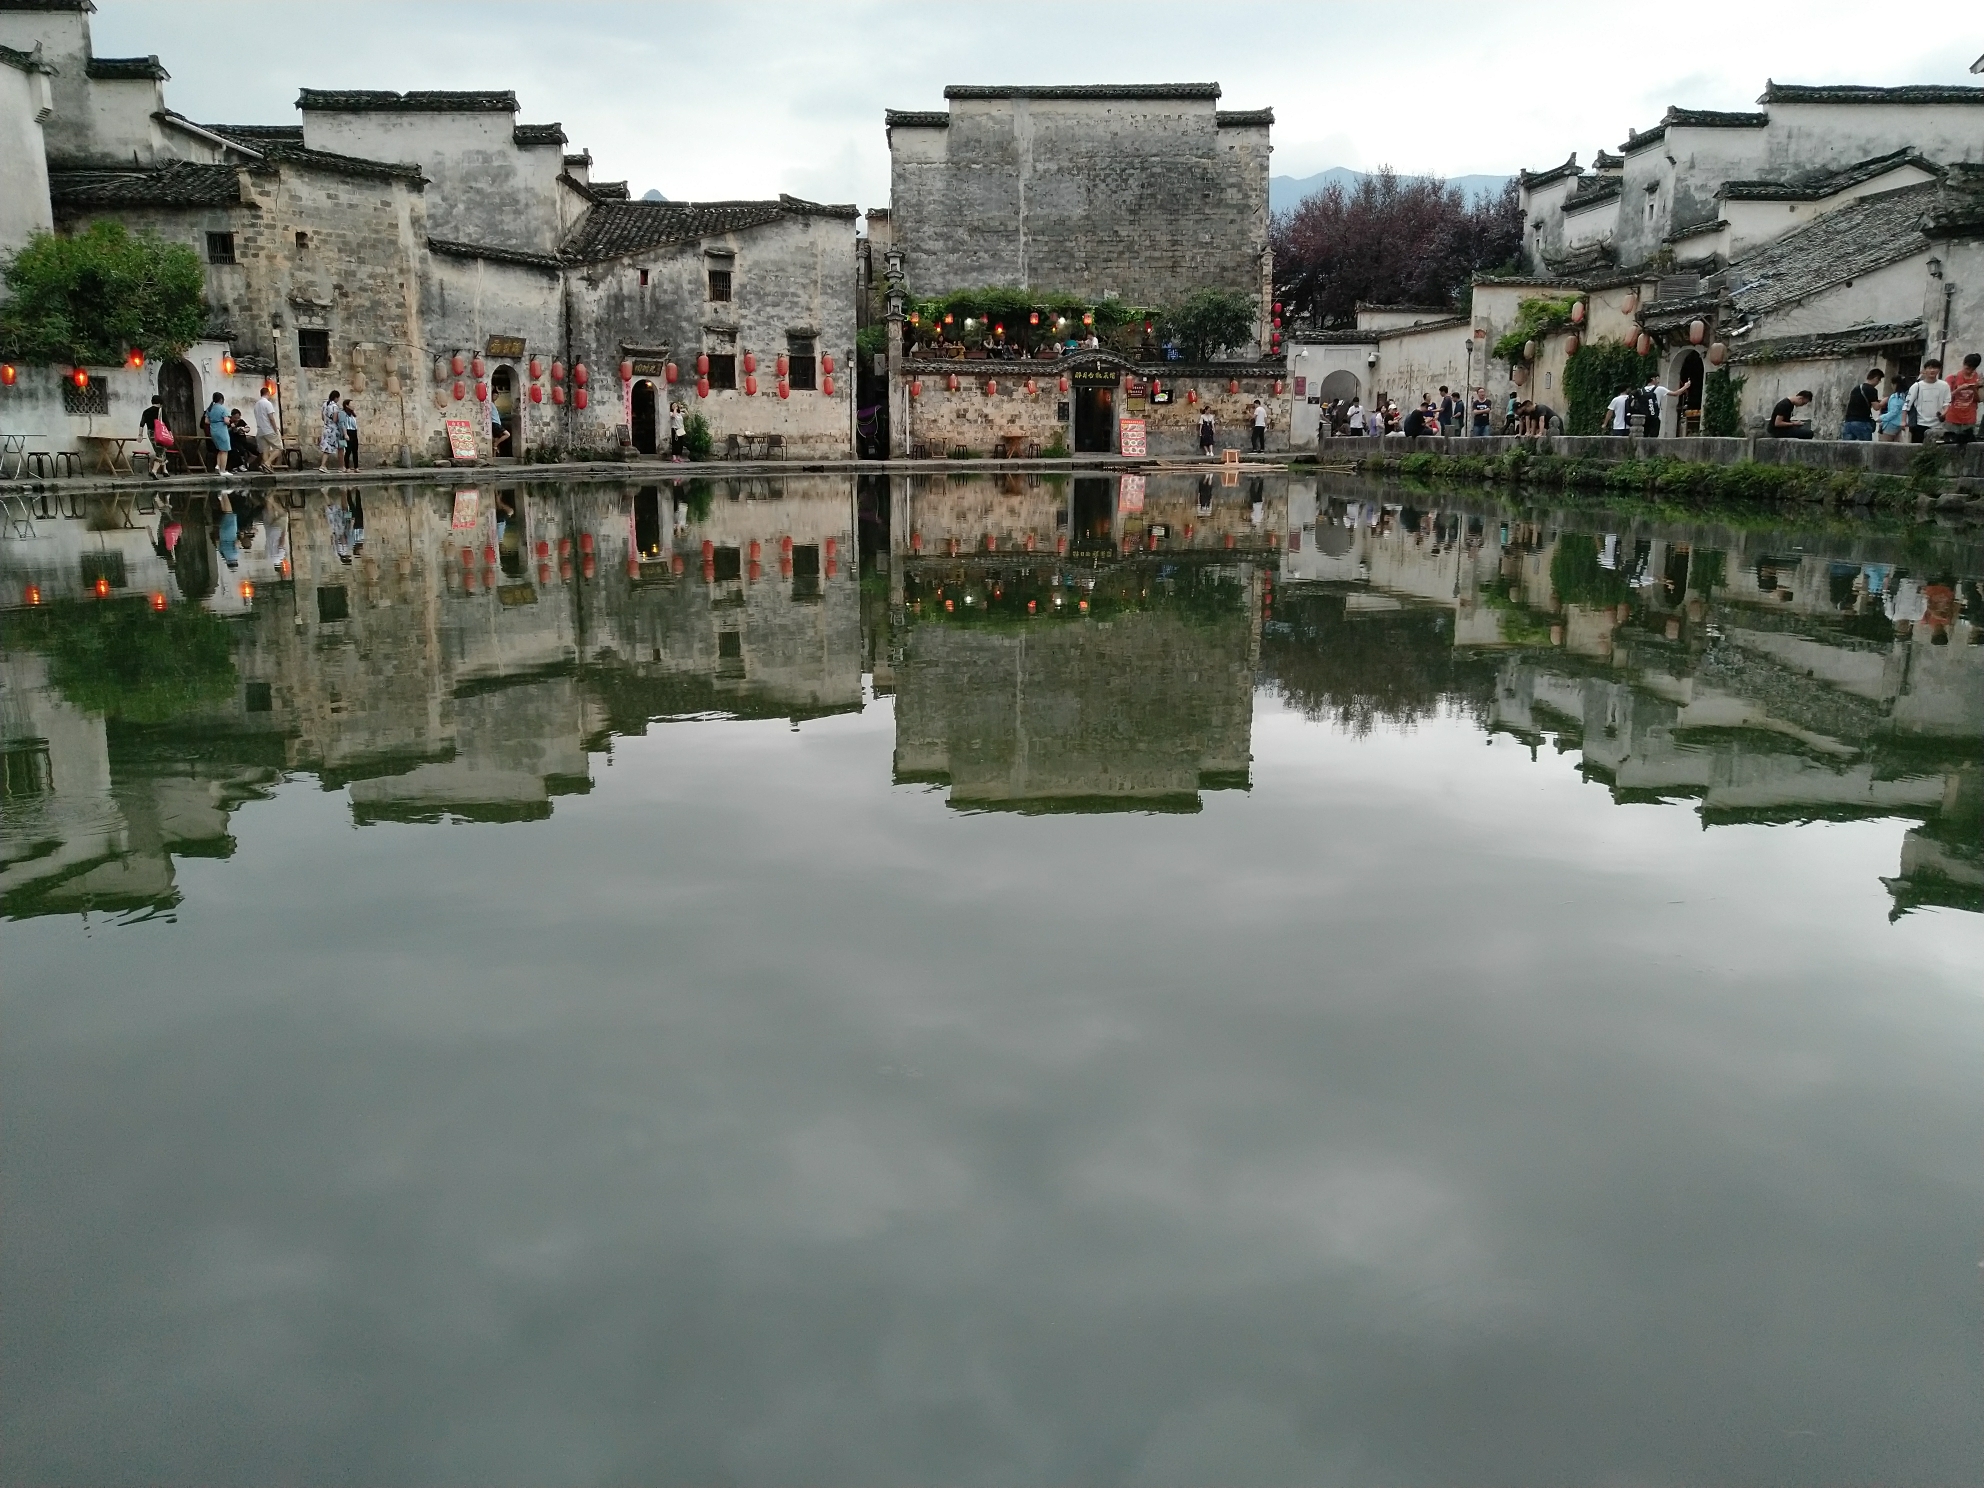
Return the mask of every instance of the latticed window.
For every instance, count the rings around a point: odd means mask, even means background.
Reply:
[[[63,406],[66,414],[77,416],[108,416],[108,384],[93,379],[88,385],[79,388],[71,381],[65,379],[62,384]]]

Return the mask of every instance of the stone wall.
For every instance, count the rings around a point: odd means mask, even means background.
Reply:
[[[512,439],[509,453],[520,456],[533,449],[572,446],[569,404],[561,407],[550,398],[549,363],[566,357],[563,320],[563,281],[560,269],[429,252],[421,281],[420,322],[429,353],[415,376],[423,408],[422,452],[438,457],[446,455],[444,419],[467,417],[474,426],[479,450],[488,451],[490,407],[500,406]],[[491,351],[491,337],[523,341],[521,353]],[[451,370],[454,356],[461,355],[471,372],[458,379]],[[472,376],[474,358],[484,360],[483,379]],[[538,361],[539,378],[529,376],[532,358]],[[477,398],[478,381],[489,401]],[[507,394],[498,384],[508,377]],[[534,385],[540,401],[529,398]]]
[[[0,58],[0,253],[10,253],[23,246],[34,233],[50,231],[52,226],[42,121],[52,108],[52,77],[27,65],[11,65]]]
[[[1149,305],[1169,304],[1198,289],[1220,288],[1263,300],[1267,293],[1269,130],[1265,114],[1234,116],[1247,122],[1219,122],[1216,87],[1205,85],[1192,94],[1152,96],[1133,90],[1000,90],[992,97],[953,88],[947,127],[892,120],[891,230],[905,251],[908,286],[919,296],[987,285],[1021,286]]]
[[[136,371],[124,366],[88,368],[93,385],[103,391],[104,414],[69,413],[63,392],[70,369],[66,366],[20,366],[14,387],[0,388],[0,430],[30,435],[30,448],[88,453],[85,474],[99,473],[86,441],[93,437],[119,436],[137,439],[140,415],[159,388],[164,363],[155,361]],[[221,357],[229,350],[225,342],[205,341],[193,344],[179,360],[190,370],[198,406],[204,406],[214,392],[222,393],[228,407],[238,407],[252,419],[252,408],[264,380],[259,374],[241,370],[230,376],[221,371]],[[128,449],[134,468],[142,474],[144,444],[137,440]]]

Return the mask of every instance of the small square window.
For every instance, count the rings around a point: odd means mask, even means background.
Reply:
[[[708,299],[713,302],[729,302],[732,298],[732,272],[727,269],[717,269],[713,268],[708,271]]]
[[[244,711],[251,713],[267,713],[272,711],[272,685],[265,681],[250,681],[245,686]]]
[[[294,239],[297,249],[308,249],[310,245],[310,234],[306,231],[296,231]]]
[[[728,354],[710,354],[708,379],[711,389],[735,389],[737,385],[736,374],[736,357],[734,353]]]
[[[327,329],[298,329],[298,357],[300,365],[307,368],[328,368],[331,364],[329,334]]]
[[[316,589],[317,604],[320,623],[330,623],[347,620],[349,616],[348,593],[344,586],[327,586]]]
[[[232,264],[236,263],[234,237],[231,232],[207,232],[206,237],[208,261],[213,264]]]
[[[815,342],[811,337],[789,336],[788,341],[789,375],[788,379],[790,388],[795,391],[810,391],[816,388]]]

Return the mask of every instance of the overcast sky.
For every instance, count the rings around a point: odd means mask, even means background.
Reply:
[[[593,150],[596,175],[680,200],[764,197],[785,191],[819,200],[885,206],[889,187],[884,108],[942,108],[945,84],[1219,81],[1226,108],[1275,108],[1275,173],[1302,177],[1333,165],[1458,175],[1553,166],[1575,149],[1582,160],[1656,121],[1665,106],[1749,108],[1769,77],[1794,82],[1972,82],[1966,68],[1984,46],[1984,22],[1961,6],[1920,27],[1861,6],[1722,4],[1692,21],[1664,20],[1656,7],[1577,4],[1391,7],[1148,3],[1090,7],[1012,0],[996,5],[586,3],[580,0],[312,4],[230,0],[99,0],[93,30],[98,55],[158,53],[172,74],[170,105],[205,122],[293,122],[297,87],[514,88],[526,122],[562,121],[574,147]]]

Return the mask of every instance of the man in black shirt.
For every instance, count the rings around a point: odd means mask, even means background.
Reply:
[[[1403,434],[1408,438],[1421,436],[1427,433],[1425,418],[1422,408],[1414,407],[1405,416],[1402,428]]]
[[[1879,390],[1883,375],[1880,368],[1876,367],[1868,370],[1862,383],[1854,387],[1849,393],[1841,429],[1841,439],[1848,441],[1872,442],[1877,408],[1882,402]]]
[[[1810,425],[1796,419],[1796,408],[1811,404],[1813,395],[1810,391],[1802,390],[1791,397],[1781,399],[1774,405],[1768,431],[1772,437],[1809,439],[1811,435]]]

